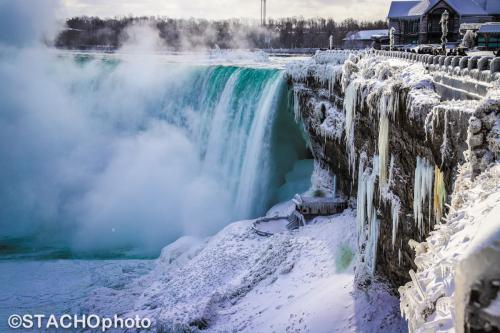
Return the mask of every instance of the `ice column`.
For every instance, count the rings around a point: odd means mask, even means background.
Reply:
[[[441,223],[441,219],[443,215],[444,205],[446,201],[447,194],[444,182],[443,174],[440,169],[436,166],[434,170],[434,196],[433,200],[434,204],[434,211],[435,223]]]
[[[386,89],[381,95],[378,105],[379,123],[378,149],[380,158],[379,159],[380,164],[379,169],[379,180],[381,189],[387,185],[387,167],[388,163],[389,141],[389,116],[394,121],[395,112],[399,105],[399,95],[396,93]]]
[[[357,81],[352,81],[354,82],[350,83],[346,90],[344,101],[345,121],[346,144],[349,160],[349,169],[354,171],[355,155],[354,137],[355,121],[355,115],[357,104],[357,92],[359,85]]]
[[[423,208],[426,201],[428,201],[429,209],[428,208],[429,216],[429,225],[431,220],[432,204],[432,199],[431,201],[433,186],[433,179],[434,169],[426,159],[418,156],[415,172],[414,187],[414,196],[413,205],[415,222],[419,229],[421,237],[423,236],[424,230],[424,217]]]
[[[296,122],[298,123],[300,120],[301,115],[300,112],[300,100],[298,91],[295,88],[294,90],[294,117]]]
[[[389,174],[389,178],[388,180],[387,170],[389,151],[389,117],[394,118],[395,111],[398,107],[399,98],[397,94],[393,94],[388,91],[384,91],[381,95],[378,105],[379,121],[378,145],[379,159],[379,187],[381,200],[390,201],[392,221],[392,244],[394,248],[399,222],[399,216],[401,205],[400,199],[389,190],[393,180],[394,156],[391,156]]]
[[[379,182],[381,188],[387,185],[387,171],[389,143],[389,120],[386,112],[381,112],[379,119],[379,134],[378,139],[379,161],[380,165],[379,166]]]
[[[369,273],[373,275],[375,271],[379,233],[379,222],[374,204],[374,199],[376,180],[379,172],[378,168],[379,162],[377,154],[374,156],[372,162],[373,168],[365,168],[367,158],[364,152],[360,157],[358,176],[357,216],[358,240],[358,245],[360,249],[366,243],[364,254],[364,261]]]

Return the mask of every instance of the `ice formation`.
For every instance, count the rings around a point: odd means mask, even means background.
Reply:
[[[377,154],[372,159],[373,168],[365,167],[367,160],[366,153],[363,152],[360,157],[358,172],[357,212],[358,247],[360,252],[364,254],[364,259],[365,267],[372,276],[375,272],[378,240],[379,236],[379,221],[377,217],[377,210],[374,204],[375,187],[378,174],[378,167],[379,163]],[[366,245],[363,250],[363,245]]]
[[[336,51],[317,51],[313,57],[314,61],[318,64],[322,64],[339,65],[343,64],[353,52],[353,51],[348,50],[350,51],[334,50]]]
[[[471,113],[478,107],[478,101],[446,101],[439,104],[431,99],[428,101],[432,104],[436,104],[432,108],[430,112],[428,112],[425,118],[425,123],[424,127],[426,135],[426,141],[432,141],[436,140],[436,134],[439,138],[439,134],[441,134],[442,141],[440,146],[441,160],[441,165],[443,165],[445,160],[450,157],[450,153],[451,149],[450,144],[450,135],[452,135],[449,131],[449,114],[454,112]],[[442,133],[436,133],[438,128],[442,128]],[[420,99],[420,96],[416,97]]]
[[[430,218],[432,201],[433,179],[434,169],[426,159],[418,156],[416,165],[414,183],[414,196],[413,200],[414,218],[420,232],[420,235],[423,236],[425,230],[424,225],[424,204],[428,201],[429,225],[430,223]]]
[[[367,176],[365,173],[365,165],[367,161],[367,156],[365,152],[361,152],[359,160],[358,172],[357,201],[356,207],[357,211],[356,215],[357,223],[358,247],[360,248],[364,241],[363,234],[365,224],[366,220],[366,206],[367,202],[366,198],[367,184],[366,185]]]
[[[376,263],[377,257],[377,252],[378,242],[380,230],[380,220],[377,218],[376,211],[372,211],[371,218],[369,226],[369,231],[368,240],[366,245],[365,260],[370,273],[373,275],[375,274]]]
[[[427,201],[428,203],[428,211],[429,228],[432,228],[431,215],[434,214],[434,223],[440,223],[444,212],[444,207],[447,197],[446,189],[442,171],[436,166],[433,168],[429,162],[425,158],[417,157],[417,163],[415,171],[414,194],[414,200],[413,204],[414,212],[414,218],[417,225],[422,236],[425,231],[424,224],[424,206]]]
[[[447,108],[444,114],[444,123],[443,140],[440,148],[441,156],[441,165],[443,165],[445,160],[449,157],[450,153],[449,141],[448,136],[448,114],[449,110]]]
[[[381,193],[381,199],[390,204],[391,217],[392,223],[392,247],[394,248],[396,240],[399,223],[399,217],[401,209],[401,203],[400,198],[393,193],[394,192],[389,191],[388,187],[384,187]]]
[[[392,245],[394,249],[396,240],[399,223],[399,217],[401,209],[401,202],[400,198],[390,191],[389,190],[390,186],[394,185],[394,174],[395,170],[394,163],[394,155],[391,154],[388,184],[385,188],[385,190],[381,190],[381,198],[385,200],[386,202],[389,201],[391,205],[392,231]]]
[[[344,113],[338,110],[336,106],[330,104],[326,104],[326,117],[324,121],[318,126],[317,131],[319,133],[326,139],[335,140],[340,143],[344,132],[345,122],[345,117]]]
[[[300,103],[299,90],[296,88],[293,89],[294,97],[293,109],[294,111],[294,118],[297,123],[299,122],[301,117],[300,108]]]
[[[355,64],[358,62],[358,57],[353,54],[349,56],[349,57],[344,63],[342,67],[341,86],[343,92],[346,92],[346,90],[351,81],[352,77],[353,74],[359,71],[359,67]]]
[[[314,166],[313,172],[311,178],[311,190],[312,192],[320,190],[324,195],[331,197],[335,197],[336,193],[336,175],[331,172],[330,170],[326,169],[320,165],[316,160]]]
[[[483,275],[488,271],[498,278],[500,273],[498,240],[500,236],[500,181],[500,165],[496,164],[479,176],[473,182],[468,164],[461,167],[456,182],[450,210],[445,224],[438,224],[424,243],[411,242],[416,252],[415,263],[418,271],[411,273],[412,281],[399,288],[401,296],[401,312],[408,321],[410,332],[463,332],[465,307],[469,299],[471,285],[487,277]]]
[[[447,219],[443,219],[447,197],[444,170],[449,170],[445,160],[453,157],[456,138],[451,130],[456,110],[464,115],[477,109],[477,101],[443,101],[437,92],[433,80],[422,63],[410,63],[406,60],[362,55],[351,55],[344,63],[340,76],[339,64],[333,71],[309,70],[316,76],[322,78],[324,73],[330,76],[327,90],[318,94],[319,106],[323,97],[333,103],[339,101],[335,93],[339,86],[344,94],[343,130],[348,158],[349,172],[353,173],[358,165],[357,225],[359,266],[362,274],[368,276],[374,273],[377,259],[377,244],[380,234],[380,226],[377,216],[379,206],[392,214],[392,244],[398,265],[407,264],[407,253],[402,251],[403,239],[397,238],[402,208],[400,198],[391,191],[394,186],[394,178],[400,176],[403,182],[404,175],[398,173],[393,156],[389,155],[391,139],[389,135],[399,109],[400,91],[405,94],[406,104],[401,110],[406,110],[405,120],[410,126],[424,123],[426,138],[432,145],[432,154],[437,146],[442,156],[432,156],[428,150],[417,157],[414,180],[413,203],[414,220],[421,238],[435,226],[427,243],[410,242],[417,252],[415,263],[418,269],[410,273],[412,282],[402,289],[402,311],[410,322],[410,330],[422,332],[449,331],[455,329],[449,318],[454,301],[450,292],[454,287],[453,275],[458,257],[448,252],[447,243],[462,246],[461,242],[468,242],[471,234],[460,234],[460,239],[453,239],[453,233],[460,233],[459,227],[451,232],[450,215],[454,220],[469,219],[465,211],[452,211]],[[376,155],[370,160],[366,153],[357,153],[355,143],[360,126],[356,121],[365,110],[367,105],[372,118],[378,117],[378,137]],[[337,138],[339,121],[325,120],[318,124],[317,133],[321,133],[322,138]],[[498,148],[498,140],[494,137],[481,142]],[[485,214],[500,201],[496,200],[477,213]],[[498,134],[498,121],[487,124]],[[456,281],[469,281],[469,275],[464,267],[464,276]],[[475,267],[476,263],[471,261],[465,267]],[[378,193],[380,201],[376,203],[374,198]],[[479,193],[472,193],[477,198],[483,198]],[[339,110],[335,110],[335,117],[339,117]],[[496,182],[498,191],[498,168]],[[457,192],[454,197],[461,198]],[[367,145],[372,149],[372,142]],[[376,190],[378,176],[378,192]],[[472,201],[466,204],[472,206]]]
[[[318,51],[313,57],[307,60],[295,61],[291,61],[285,65],[285,70],[288,76],[291,77],[294,82],[305,82],[308,77],[310,76],[314,78],[316,82],[323,84],[327,83],[331,84],[332,78],[341,74],[342,65],[351,54],[351,52],[327,51]]]
[[[355,80],[347,87],[345,94],[344,102],[345,120],[345,129],[346,145],[349,158],[349,169],[354,173],[354,166],[356,158],[356,155],[354,143],[355,119],[355,115],[357,106],[358,98],[357,92],[359,87],[359,81]]]
[[[401,208],[401,200],[389,189],[393,182],[394,156],[391,155],[389,177],[388,174],[389,140],[389,121],[394,119],[395,112],[399,109],[399,94],[392,91],[391,85],[389,89],[381,89],[381,95],[376,94],[370,95],[373,99],[377,95],[379,99],[377,105],[379,120],[378,145],[379,161],[379,183],[380,199],[390,204],[390,208],[392,221],[392,244],[394,248],[399,222],[399,215]]]
[[[447,197],[446,189],[444,181],[443,174],[439,168],[435,165],[434,176],[434,188],[433,192],[434,194],[433,198],[434,216],[436,224],[441,223],[441,218],[443,217],[444,207]]]
[[[395,200],[391,201],[391,206],[392,226],[392,245],[394,249],[398,229],[399,223],[399,216],[401,208],[401,204],[399,198],[396,197]]]
[[[378,150],[379,154],[379,160],[380,164],[379,169],[379,177],[380,187],[387,185],[387,167],[388,163],[389,141],[389,118],[394,119],[395,112],[399,107],[399,95],[390,90],[384,90],[380,97],[378,106],[379,122]]]
[[[379,154],[380,158],[379,159],[380,166],[379,167],[379,179],[380,187],[387,185],[387,171],[389,143],[388,144],[389,138],[389,121],[388,117],[386,113],[381,112],[379,120],[379,125],[378,146]]]

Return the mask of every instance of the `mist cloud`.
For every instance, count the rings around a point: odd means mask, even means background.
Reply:
[[[198,153],[189,138],[189,133],[162,120],[170,111],[164,102],[169,90],[181,85],[189,70],[181,67],[165,69],[164,65],[144,55],[153,53],[160,43],[157,30],[141,26],[128,29],[128,40],[123,49],[128,55],[122,62],[95,59],[76,61],[72,55],[63,56],[38,44],[38,32],[31,30],[18,32],[15,38],[1,40],[0,50],[0,238],[35,237],[35,243],[44,246],[69,246],[78,251],[112,250],[122,248],[133,248],[144,254],[151,254],[183,234],[206,235],[217,230],[228,222],[229,198],[219,180],[201,175]],[[23,2],[16,10],[23,11],[27,2]]]
[[[50,38],[53,34],[57,26],[55,17],[57,9],[61,6],[60,0],[45,0],[41,1],[23,0],[0,0],[0,44],[15,46],[24,46],[39,42],[42,37]]]

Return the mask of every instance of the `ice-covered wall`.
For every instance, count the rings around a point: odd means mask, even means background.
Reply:
[[[466,218],[475,201],[484,195],[475,191],[461,195],[465,174],[469,177],[466,183],[470,185],[475,177],[488,180],[486,185],[477,183],[466,188],[487,188],[484,198],[499,191],[500,177],[497,167],[500,159],[500,92],[496,81],[483,81],[482,86],[489,87],[481,99],[461,93],[462,100],[448,100],[436,80],[436,75],[454,75],[454,80],[460,80],[460,73],[439,72],[437,66],[432,74],[425,63],[366,53],[359,53],[347,56],[343,52],[344,64],[339,63],[338,57],[327,55],[336,60],[326,71],[300,69],[304,76],[292,72],[289,77],[294,87],[297,118],[303,123],[309,135],[309,143],[317,165],[335,174],[339,193],[352,198],[357,212],[358,251],[356,269],[356,277],[360,285],[368,285],[373,276],[382,273],[397,287],[401,286],[402,313],[408,318],[410,329],[418,332],[454,329],[465,322],[481,326],[485,321],[473,322],[471,317],[495,315],[495,305],[500,302],[489,298],[479,305],[471,300],[471,289],[477,281],[491,281],[493,260],[500,261],[500,255],[489,247],[480,248],[480,241],[462,233],[462,228],[486,225],[476,219]],[[468,242],[477,244],[469,256],[455,256]],[[486,244],[499,233],[487,227],[484,237]],[[491,204],[474,212],[480,215],[490,212]],[[455,291],[454,283],[460,284],[460,290]],[[455,233],[461,238],[450,241]],[[330,66],[322,62],[313,66]]]
[[[465,162],[464,152],[468,150],[467,142],[469,121],[475,113],[483,120],[474,120],[477,128],[471,137],[480,132],[482,140],[471,141],[481,148],[476,150],[478,164],[486,164],[499,146],[493,138],[499,127],[485,112],[479,112],[481,103],[493,104],[497,99],[491,92],[485,102],[471,100],[451,101],[443,100],[436,90],[434,78],[422,63],[364,53],[334,55],[334,51],[328,51],[325,55],[318,54],[309,61],[288,67],[290,83],[294,86],[297,117],[304,125],[309,135],[309,143],[317,163],[336,175],[338,193],[357,198],[358,230],[363,241],[362,251],[364,256],[374,253],[376,264],[371,267],[371,257],[363,261],[367,267],[366,272],[383,272],[397,287],[410,279],[409,272],[414,266],[414,252],[408,244],[409,240],[422,240],[444,216],[458,166]],[[371,231],[377,231],[376,251],[370,251],[372,236]],[[334,59],[333,63],[316,62],[320,59]],[[371,224],[373,211],[379,223]],[[317,70],[323,66],[329,70]],[[373,224],[378,230],[370,229]]]

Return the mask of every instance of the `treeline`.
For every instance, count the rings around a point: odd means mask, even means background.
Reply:
[[[342,47],[342,41],[349,31],[376,29],[385,29],[388,25],[383,21],[359,21],[352,19],[347,19],[341,22],[337,22],[332,19],[316,18],[308,19],[297,17],[274,19],[269,20],[264,28],[258,25],[255,21],[236,19],[210,21],[203,19],[174,19],[163,17],[119,17],[111,19],[102,19],[98,17],[71,17],[66,22],[66,27],[57,37],[55,41],[56,47],[71,49],[94,49],[98,48],[115,49],[119,48],[127,38],[127,28],[137,25],[146,25],[156,28],[167,49],[180,50],[220,47],[222,49],[237,48],[326,48],[329,44],[329,37],[333,35],[334,47]]]

